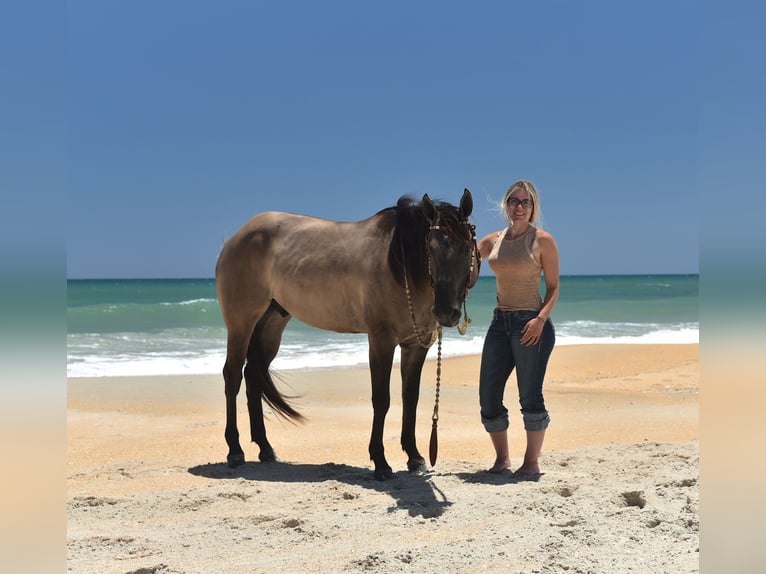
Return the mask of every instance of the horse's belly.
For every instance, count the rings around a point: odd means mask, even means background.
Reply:
[[[297,303],[286,308],[292,316],[309,325],[316,328],[346,333],[364,333],[368,331],[362,312],[355,311],[353,306],[339,307],[330,307],[320,304],[310,304],[311,298],[307,298],[309,303],[303,302]]]
[[[283,280],[272,282],[272,296],[292,316],[307,324],[317,328],[339,332],[354,333],[369,333],[371,323],[377,324],[390,314],[384,301],[384,293],[390,290],[384,281],[379,280],[372,284],[365,276],[381,277],[382,273],[377,270],[363,269],[360,264],[352,273],[338,264],[333,267],[314,258],[311,266],[307,264],[287,272],[274,273],[275,277],[290,277],[289,281]],[[323,277],[324,281],[318,281],[315,277]]]
[[[320,329],[352,333],[363,333],[368,331],[366,321],[369,314],[364,312],[365,307],[363,293],[348,291],[341,282],[334,285],[299,285],[294,283],[289,285],[283,285],[273,292],[274,299],[293,317],[309,325]]]

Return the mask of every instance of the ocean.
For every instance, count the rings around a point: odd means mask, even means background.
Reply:
[[[226,332],[218,305],[214,279],[147,279],[143,280],[67,280],[67,377],[87,377],[220,373],[225,359]],[[557,345],[586,344],[671,344],[699,342],[698,275],[561,276],[560,297],[552,317],[556,329]],[[342,334],[314,329],[294,319],[286,327],[280,351],[272,365],[275,370],[345,368],[367,365],[367,335]],[[444,330],[442,353],[444,357],[479,354],[495,303],[495,276],[482,276],[468,295],[468,314],[472,321],[465,336],[461,336],[455,328]],[[435,344],[429,351],[429,358],[436,358]]]

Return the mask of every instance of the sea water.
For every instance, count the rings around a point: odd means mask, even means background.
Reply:
[[[216,296],[214,279],[148,279],[144,280],[68,280],[67,288],[67,376],[84,377],[221,373],[225,358],[226,333]],[[699,339],[698,291],[699,275],[562,276],[560,280],[560,298],[551,318],[555,326],[558,345],[583,344],[656,344],[697,343]],[[288,323],[279,352],[271,367],[277,370],[339,368],[367,366],[367,335],[337,333],[315,329],[294,319]],[[453,328],[444,330],[442,357],[479,354],[495,304],[495,280],[493,276],[481,276],[469,295],[467,309],[472,322],[463,337]],[[435,344],[429,351],[429,358],[436,358]]]

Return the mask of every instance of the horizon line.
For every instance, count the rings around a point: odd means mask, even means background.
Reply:
[[[66,277],[66,281],[133,281],[156,280],[176,280],[181,281],[204,280],[204,281],[215,280],[215,276],[181,276],[171,277],[147,276],[145,277]],[[695,272],[671,272],[617,273],[596,273],[560,274],[560,277],[627,277],[632,276],[636,277],[641,276],[645,277],[656,276],[699,276],[699,271]],[[480,277],[494,277],[494,274],[480,274]]]

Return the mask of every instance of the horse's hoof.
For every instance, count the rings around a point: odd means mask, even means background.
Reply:
[[[273,450],[269,451],[259,453],[259,460],[264,463],[273,462],[277,462],[278,458]]]
[[[386,469],[376,470],[374,472],[374,476],[377,481],[386,481],[394,478],[395,476],[391,468]]]
[[[408,461],[407,465],[410,473],[417,474],[421,474],[426,473],[428,469],[424,459],[416,459],[414,460]]]
[[[231,454],[227,456],[227,464],[229,468],[236,468],[245,464],[245,458],[244,453],[239,453],[237,454]]]

